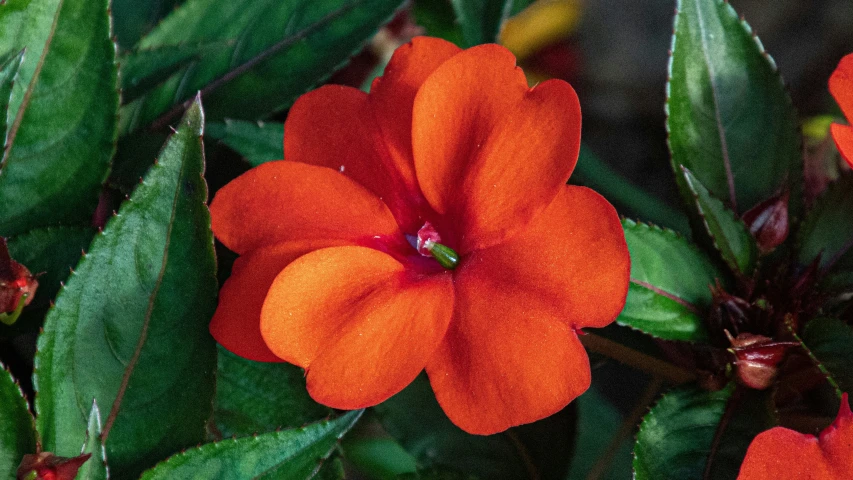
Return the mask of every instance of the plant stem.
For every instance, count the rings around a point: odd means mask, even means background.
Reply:
[[[579,335],[581,343],[589,350],[609,357],[638,370],[660,377],[674,384],[682,384],[697,380],[697,374],[690,370],[656,358],[595,334],[585,332],[585,335]]]

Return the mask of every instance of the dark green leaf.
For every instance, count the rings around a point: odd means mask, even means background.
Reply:
[[[417,461],[403,449],[401,445],[391,438],[385,437],[361,437],[355,438],[355,432],[345,439],[342,443],[343,454],[347,460],[353,464],[358,470],[369,478],[379,480],[396,478],[400,475],[407,473],[413,473],[417,471]]]
[[[628,220],[623,220],[623,227],[631,258],[631,283],[625,308],[617,319],[620,324],[632,327],[661,339],[703,342],[708,341],[708,333],[704,322],[703,313],[712,303],[711,287],[718,281],[723,281],[726,277],[707,257],[701,250],[673,231]]]
[[[723,259],[732,271],[748,277],[752,274],[755,268],[758,256],[758,250],[755,240],[744,223],[737,217],[735,213],[724,206],[722,202],[713,196],[690,170],[682,167],[683,178],[692,195],[698,212],[701,217],[707,232]]]
[[[735,392],[732,396],[727,407],[731,409],[731,413],[725,421],[724,428],[718,439],[708,471],[708,480],[727,480],[737,478],[740,468],[749,446],[756,435],[777,425],[771,390],[761,391],[738,387],[740,391]]]
[[[182,107],[174,105],[189,99],[201,88],[209,119],[235,118],[257,120],[288,107],[297,97],[317,84],[358,51],[383,23],[387,22],[401,4],[402,0],[342,0],[250,1],[222,2],[215,0],[188,0],[139,43],[141,58],[127,58],[128,69],[135,69],[135,64],[151,62],[153,51],[161,49],[173,50],[188,45],[197,46],[196,54],[175,63],[175,55],[165,55],[174,71],[148,92],[122,108],[122,132],[129,132],[154,121],[165,114],[167,118]],[[131,85],[145,82],[145,78],[125,77]]]
[[[401,392],[374,408],[387,431],[424,467],[443,467],[488,479],[514,479],[531,477],[529,462],[530,455],[525,444],[519,440],[516,428],[501,434],[489,436],[479,436],[467,434],[450,422],[435,399],[425,375],[421,376]],[[552,437],[551,442],[559,441]]]
[[[15,472],[24,455],[36,453],[36,437],[33,420],[22,392],[8,371],[0,363],[0,478],[15,478]]]
[[[417,25],[423,27],[426,35],[441,38],[460,46],[464,45],[464,42],[460,26],[457,22],[455,13],[451,3],[446,0],[414,0],[412,10],[412,14]]]
[[[725,389],[715,392],[708,392],[695,387],[680,388],[665,394],[643,419],[634,449],[634,480],[685,480],[702,479],[717,428],[734,388],[731,385]]]
[[[83,447],[83,454],[91,454],[91,457],[83,464],[78,473],[76,480],[104,480],[108,479],[106,452],[104,445],[101,441],[100,436],[102,432],[102,422],[101,413],[96,402],[93,401],[87,424],[86,441]]]
[[[5,138],[8,126],[7,123],[8,119],[7,114],[13,86],[15,82],[18,70],[22,61],[24,52],[23,50],[16,54],[10,54],[0,57],[0,135]]]
[[[587,146],[582,143],[577,164],[569,183],[586,186],[602,194],[618,208],[621,214],[634,216],[650,222],[670,228],[682,233],[690,233],[689,224],[685,215],[659,199],[650,193],[638,187],[614,169],[597,157]]]
[[[254,167],[271,160],[280,160],[284,158],[283,146],[284,130],[284,124],[275,122],[252,122],[226,119],[223,123],[213,123],[209,124],[207,133],[208,137],[218,139],[241,155]]]
[[[808,322],[802,334],[802,340],[839,386],[842,391],[853,392],[853,328],[838,319],[828,318],[818,318]]]
[[[432,469],[426,469],[421,471],[402,474],[396,477],[398,480],[477,480],[477,477],[476,477],[452,470]]]
[[[829,283],[833,286],[853,286],[853,215],[853,175],[845,175],[829,187],[806,217],[800,229],[798,237],[798,262],[804,266],[810,264],[820,255],[820,267],[830,270]]]
[[[0,235],[11,236],[38,227],[55,224],[89,220],[96,205],[101,185],[107,174],[115,145],[118,98],[115,47],[111,39],[108,0],[11,0],[4,8],[12,10],[0,14],[0,51],[27,49],[12,94],[9,111],[9,128],[0,169]]]
[[[231,353],[220,347],[218,361],[215,413],[216,425],[224,437],[241,436],[272,431],[281,428],[297,427],[328,416],[332,413],[331,409],[317,404],[307,394],[303,370],[295,366],[284,363],[266,363],[250,361]]]
[[[510,0],[451,0],[459,23],[466,46],[469,47],[486,43],[496,43],[503,23],[510,15],[514,1]]]
[[[62,282],[67,278],[96,233],[96,229],[85,227],[47,227],[33,230],[10,238],[8,242],[9,251],[13,258],[26,267],[34,274],[39,275],[38,279],[39,285],[36,295],[28,309],[40,308],[45,309],[56,296]]]
[[[334,420],[315,423],[299,429],[280,431],[203,445],[178,454],[143,474],[140,480],[223,479],[270,479],[283,480],[287,479],[302,480],[315,478],[324,461],[331,455],[341,437],[354,425],[363,411],[353,411]]]
[[[578,430],[577,441],[570,464],[571,468],[567,480],[586,480],[591,470],[600,460],[601,456],[605,454],[614,435],[619,431],[622,421],[621,413],[599,391],[594,385],[575,401],[578,411]],[[631,440],[628,436],[623,442],[613,460],[608,466],[608,470],[602,473],[601,480],[623,480],[631,477]]]
[[[723,199],[739,214],[787,188],[791,191],[791,213],[795,218],[800,212],[802,170],[797,116],[774,63],[750,28],[725,0],[678,0],[669,71],[667,118],[672,164],[680,188],[689,205],[693,205],[690,189],[680,171],[682,165],[690,169],[714,196]]]
[[[46,318],[44,332],[39,339],[36,371],[38,426],[45,449],[66,457],[76,455],[85,436],[88,414],[83,408],[94,400],[105,407],[104,434],[111,472],[120,477],[130,477],[179,449],[200,443],[205,437],[205,424],[210,416],[214,394],[215,348],[207,326],[216,304],[215,263],[209,213],[206,207],[207,188],[202,175],[204,164],[202,145],[203,115],[199,101],[195,103],[162,151],[158,162],[93,242]]]
[[[113,0],[112,5],[114,30],[119,45],[123,48],[128,49],[135,45],[141,37],[153,28],[158,22],[175,8],[183,0]]]

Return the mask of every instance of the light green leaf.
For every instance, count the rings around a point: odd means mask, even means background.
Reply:
[[[227,119],[223,122],[209,124],[207,136],[218,139],[241,155],[253,166],[257,166],[268,161],[284,159],[284,154],[283,150],[284,124],[276,122],[253,122]]]
[[[723,0],[678,0],[667,89],[667,125],[672,162],[679,187],[689,205],[693,205],[690,189],[680,171],[682,165],[690,169],[715,197],[723,199],[739,214],[787,189],[791,192],[791,215],[796,218],[801,210],[801,188],[802,168],[798,118],[775,64],[745,21],[741,20],[728,2]]]
[[[703,313],[710,307],[712,300],[711,287],[717,282],[725,283],[726,277],[701,250],[673,231],[624,219],[623,227],[631,258],[631,282],[625,308],[617,319],[618,323],[662,339],[701,342],[709,341]]]
[[[102,182],[106,177],[115,147],[118,101],[117,69],[115,61],[115,47],[111,40],[108,0],[11,0],[5,5],[0,5],[0,52],[26,50],[12,93],[9,109],[9,127],[0,167],[0,235],[11,236],[38,227],[55,224],[89,220],[96,205]]]
[[[514,0],[450,0],[453,6],[462,31],[463,38],[467,47],[488,43],[496,43],[503,23],[509,16],[513,8]]]
[[[683,177],[694,198],[694,202],[705,226],[707,232],[725,262],[733,272],[749,277],[755,269],[758,257],[758,250],[755,240],[744,223],[737,217],[735,213],[724,206],[722,202],[713,196],[690,170],[682,167]]]
[[[91,400],[110,407],[104,418],[104,436],[112,473],[118,477],[131,477],[180,449],[203,442],[214,396],[215,348],[207,327],[215,307],[217,284],[209,213],[206,206],[207,187],[203,178],[204,162],[202,146],[203,115],[199,101],[195,102],[162,151],[158,161],[119,212],[95,238],[87,255],[82,259],[45,320],[44,333],[39,337],[36,371],[38,426],[44,448],[61,456],[75,456],[85,436]]]
[[[33,418],[30,414],[27,403],[20,389],[8,371],[0,363],[0,478],[9,478],[14,479],[16,470],[24,455],[36,453],[36,437]]]
[[[285,363],[268,363],[246,360],[219,347],[215,411],[214,415],[217,427],[224,437],[241,436],[272,431],[277,429],[295,427],[329,416],[333,410],[316,403],[309,396],[306,390],[304,373],[301,368]]]
[[[180,104],[202,89],[209,120],[232,118],[256,120],[288,107],[300,95],[319,83],[360,49],[382,24],[389,21],[403,0],[317,0],[220,2],[216,0],[188,0],[139,42],[139,59],[135,54],[126,59],[127,70],[136,70],[139,63],[150,63],[156,50],[165,49],[173,52],[165,56],[169,67],[159,69],[157,85],[122,108],[122,132],[129,132],[151,123],[162,116],[168,118],[181,109]],[[143,84],[147,79],[134,75],[123,77],[127,85]],[[196,54],[189,56],[173,50],[196,46]],[[162,71],[173,69],[164,77]]]
[[[100,439],[102,431],[102,423],[101,414],[96,401],[93,401],[87,425],[86,442],[83,446],[82,454],[91,454],[91,456],[81,467],[77,475],[76,480],[106,480],[109,478],[106,455],[106,450]]]
[[[348,413],[334,420],[320,422],[298,429],[288,430],[206,444],[175,455],[142,475],[141,480],[240,479],[250,479],[302,480],[316,478],[321,467],[333,452],[339,440],[358,420],[362,414],[361,410]]]

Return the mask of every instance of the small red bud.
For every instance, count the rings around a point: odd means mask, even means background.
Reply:
[[[38,284],[36,279],[27,268],[12,259],[9,253],[6,238],[0,237],[0,315],[18,311],[33,300]],[[12,321],[6,321],[3,323],[12,323]]]
[[[42,452],[37,454],[29,454],[24,456],[16,472],[17,480],[74,480],[80,468],[91,456],[91,453],[71,458],[59,457],[49,452]]]
[[[765,253],[770,252],[782,243],[787,238],[789,231],[788,208],[789,193],[787,191],[761,203],[744,213],[743,220],[756,240],[760,250]]]
[[[778,372],[778,364],[783,360],[788,349],[799,344],[795,342],[779,342],[765,336],[743,333],[734,338],[726,331],[728,337],[731,344],[730,352],[734,355],[737,378],[738,382],[750,388],[761,390],[768,388],[774,381]]]

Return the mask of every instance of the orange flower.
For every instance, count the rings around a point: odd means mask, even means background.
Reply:
[[[285,125],[285,159],[255,167],[220,190],[211,205],[214,234],[229,248],[241,255],[223,289],[210,331],[221,344],[238,355],[261,361],[286,361],[306,369],[308,393],[319,402],[343,410],[376,405],[400,391],[425,368],[440,405],[455,424],[472,433],[491,434],[554,414],[589,387],[589,361],[577,337],[578,328],[607,326],[623,308],[628,286],[629,256],[617,214],[607,201],[589,189],[565,185],[576,163],[580,140],[580,110],[575,91],[564,81],[547,81],[529,90],[514,57],[503,46],[485,45],[465,50],[439,39],[418,38],[398,49],[369,95],[349,87],[326,86],[302,96],[293,106]]]
[[[831,93],[836,100],[849,122],[853,121],[853,54],[848,54],[842,59],[830,78],[829,83],[829,88]],[[853,167],[853,126],[834,123],[831,126],[831,132],[839,151],[844,159]]]
[[[842,397],[841,405],[836,420],[817,437],[781,427],[776,427],[760,434],[750,444],[737,480],[830,480],[853,479],[853,417],[846,392]]]

